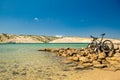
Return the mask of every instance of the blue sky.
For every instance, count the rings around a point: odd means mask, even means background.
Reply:
[[[102,33],[106,33],[106,37],[115,38],[120,38],[120,0],[0,0],[0,33],[5,33],[20,34],[24,34],[43,35],[55,35],[74,36],[89,37],[89,35],[93,35],[98,36]]]

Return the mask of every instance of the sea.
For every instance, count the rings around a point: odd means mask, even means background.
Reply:
[[[50,78],[51,77],[47,75],[51,75],[52,79],[53,80],[62,80],[57,78],[62,78],[58,76],[56,75],[62,73],[63,64],[62,66],[61,63],[60,58],[56,57],[55,55],[50,53],[51,52],[38,51],[39,49],[44,48],[77,48],[79,49],[87,46],[87,43],[26,43],[14,44],[11,43],[7,44],[0,44],[0,80],[40,80],[49,80],[46,78]],[[32,76],[36,76],[37,77],[32,77]],[[55,70],[56,72],[53,71]],[[38,72],[40,73],[37,73]],[[59,73],[56,73],[57,72]]]
[[[0,54],[9,53],[7,54],[12,53],[17,53],[15,54],[20,53],[24,53],[25,55],[25,53],[37,51],[38,49],[45,48],[79,48],[77,49],[82,48],[87,46],[87,43],[18,43],[16,44],[12,43],[14,44],[10,43],[2,43],[4,44],[0,44]]]

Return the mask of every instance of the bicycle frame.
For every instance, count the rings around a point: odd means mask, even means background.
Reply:
[[[100,35],[102,36],[100,42],[99,40],[99,44],[98,42],[96,43],[100,45],[102,43],[104,35],[105,35],[105,33]],[[93,38],[92,42],[95,41],[97,41],[98,38],[91,36],[91,38]]]
[[[93,37],[92,43],[96,45],[95,46],[94,51],[101,50],[103,39],[103,38],[105,34],[106,33],[102,34],[101,35],[101,39],[97,41],[98,38],[91,36],[92,39]]]
[[[103,38],[105,34],[104,32],[103,34],[100,35],[102,36],[100,41],[99,44],[101,44],[103,40]]]

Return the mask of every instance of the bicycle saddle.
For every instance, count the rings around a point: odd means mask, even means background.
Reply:
[[[104,33],[102,34],[100,35],[103,36],[106,34]]]
[[[98,38],[91,35],[90,36],[90,37],[96,40],[98,39]]]

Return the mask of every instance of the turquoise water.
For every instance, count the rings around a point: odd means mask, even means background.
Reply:
[[[64,75],[64,71],[62,71],[64,67],[61,63],[60,60],[61,60],[60,58],[55,56],[55,54],[52,54],[48,52],[38,51],[38,49],[43,48],[69,48],[67,47],[74,48],[79,48],[84,47],[88,44],[0,44],[0,80],[68,80],[63,78],[66,78],[66,76],[61,76]],[[23,74],[25,75],[20,75]]]
[[[86,45],[88,44],[83,43],[85,44],[81,43],[83,44],[77,43],[67,43],[63,44],[65,43],[58,44],[60,43],[56,44],[49,43],[47,44],[42,44],[38,43],[40,44],[35,43],[33,44],[0,44],[0,53],[6,53],[7,52],[8,53],[13,52],[13,53],[17,51],[18,52],[28,52],[35,51],[41,48],[80,48],[88,46]]]

